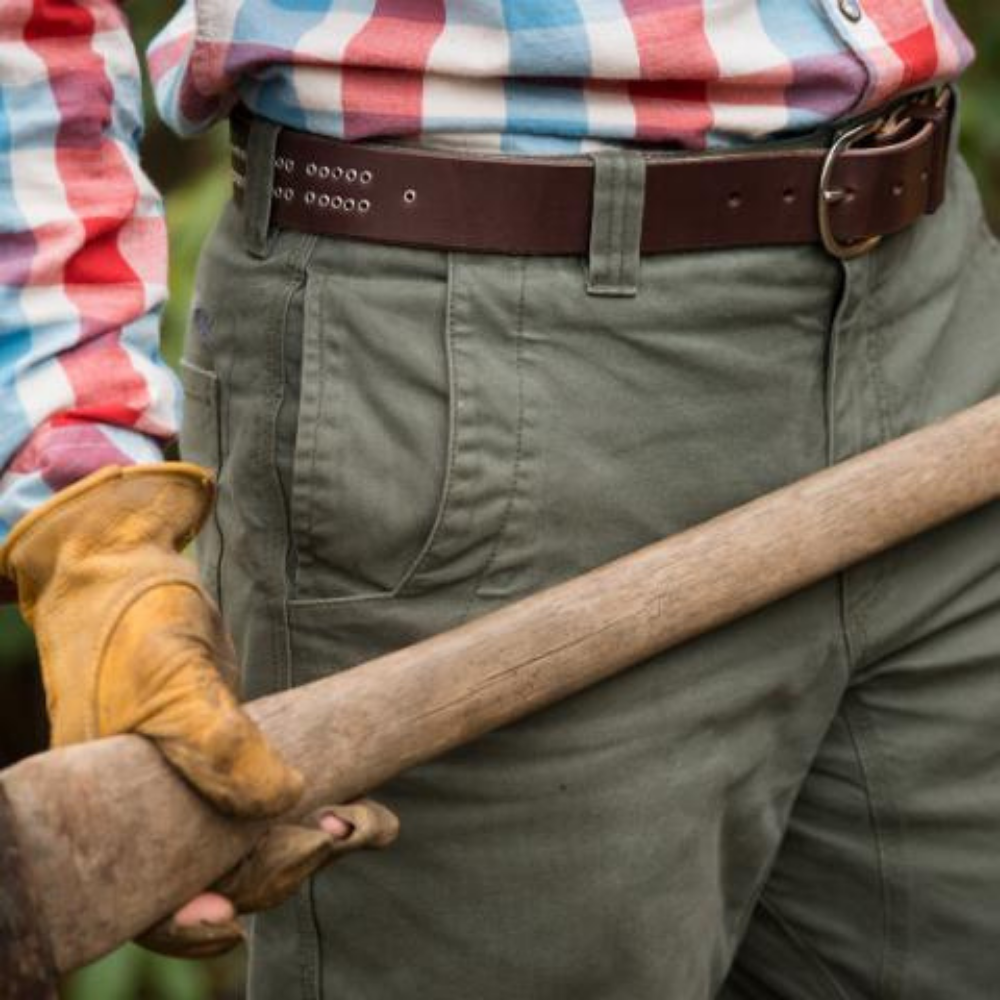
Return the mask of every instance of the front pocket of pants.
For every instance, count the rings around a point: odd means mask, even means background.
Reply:
[[[365,262],[366,250],[346,250],[336,270],[318,266],[308,276],[305,294],[299,406],[291,497],[291,518],[295,556],[294,589],[296,599],[348,599],[397,593],[417,570],[431,544],[444,500],[451,415],[447,340],[448,284],[447,260],[443,255],[370,247]]]

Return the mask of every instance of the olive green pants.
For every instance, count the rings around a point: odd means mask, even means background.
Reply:
[[[186,358],[185,457],[219,469],[220,501],[201,548],[202,565],[238,643],[249,697],[315,679],[478,616],[1000,391],[1000,258],[965,166],[956,160],[944,209],[846,266],[810,247],[629,258],[625,243],[596,248],[591,260],[438,253],[282,232],[265,238],[230,207],[205,252]],[[390,851],[353,857],[317,878],[291,903],[254,921],[250,993],[257,1000],[680,1000],[771,998],[783,1000],[988,1000],[1000,990],[1000,510],[994,505],[396,779],[378,793],[401,816],[402,837]]]

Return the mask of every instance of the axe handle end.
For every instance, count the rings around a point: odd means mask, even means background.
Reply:
[[[0,996],[5,1000],[57,1000],[57,978],[51,949],[48,938],[39,918],[41,913],[31,879],[31,874],[17,830],[14,813],[0,784],[0,870],[3,874],[3,886],[0,895]]]

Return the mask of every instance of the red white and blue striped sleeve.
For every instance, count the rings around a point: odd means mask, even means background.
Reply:
[[[0,542],[19,518],[59,489],[106,465],[160,460],[164,443],[176,434],[180,396],[174,377],[159,355],[159,315],[166,296],[166,233],[161,199],[139,167],[137,146],[143,125],[139,68],[124,16],[115,0],[3,0],[0,10],[0,284]]]

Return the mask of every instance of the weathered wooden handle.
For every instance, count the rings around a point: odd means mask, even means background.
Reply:
[[[287,758],[305,773],[308,789],[300,810],[357,796],[409,767],[586,687],[656,653],[760,607],[1000,495],[1000,401],[999,396],[919,432],[802,480],[692,529],[456,629],[324,680],[256,702],[249,709]],[[207,806],[165,765],[151,745],[138,737],[118,737],[32,757],[0,775],[30,866],[40,916],[58,969],[67,972],[125,942],[228,870],[252,842],[260,828],[223,818]]]

